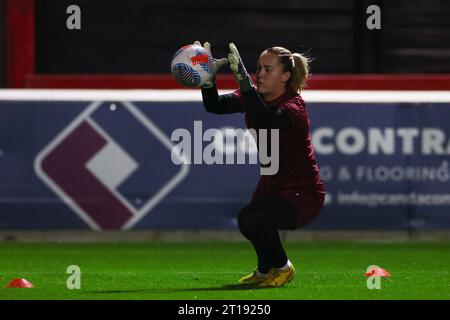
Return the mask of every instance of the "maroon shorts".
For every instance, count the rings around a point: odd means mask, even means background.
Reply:
[[[324,205],[325,193],[322,186],[317,190],[288,188],[275,192],[267,192],[268,190],[267,186],[259,184],[257,188],[253,194],[252,201],[257,201],[264,198],[269,198],[278,197],[287,201],[293,208],[295,212],[297,225],[296,228],[302,227],[313,221],[318,215]]]
[[[298,225],[298,227],[302,227],[308,224],[314,220],[318,215],[324,204],[325,196],[325,192],[321,191],[305,191],[285,190],[279,194],[282,198],[286,200],[295,208]]]

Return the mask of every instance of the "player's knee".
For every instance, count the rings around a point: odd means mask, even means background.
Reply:
[[[238,224],[241,231],[244,235],[247,233],[251,232],[255,226],[255,217],[254,219],[255,214],[248,205],[239,212],[238,217]]]
[[[241,210],[238,216],[238,222],[239,228],[242,234],[248,238],[259,233],[263,229],[265,228],[264,222],[261,218],[259,212],[258,212],[250,207],[246,207]]]

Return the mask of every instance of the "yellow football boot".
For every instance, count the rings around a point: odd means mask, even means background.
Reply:
[[[280,287],[290,282],[295,278],[295,274],[296,272],[294,266],[290,264],[288,269],[284,270],[274,269],[275,268],[270,269],[268,273],[268,277],[264,277],[262,281],[256,284],[260,287]]]
[[[254,285],[258,284],[267,278],[266,276],[259,275],[257,270],[254,271],[254,272],[246,276],[242,277],[239,281],[239,283],[244,284],[250,285]]]

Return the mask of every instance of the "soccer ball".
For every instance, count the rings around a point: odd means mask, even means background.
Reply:
[[[199,45],[186,45],[179,49],[173,56],[171,64],[171,72],[177,81],[181,84],[188,87],[200,87],[213,77],[213,69],[212,58],[209,52]]]

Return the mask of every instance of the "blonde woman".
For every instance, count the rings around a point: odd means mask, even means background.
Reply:
[[[275,175],[262,175],[253,194],[251,202],[240,211],[238,216],[239,230],[252,244],[256,252],[258,264],[255,271],[240,279],[240,283],[266,287],[279,287],[293,280],[295,276],[295,268],[287,256],[280,239],[279,230],[293,230],[304,226],[314,220],[323,206],[325,194],[323,183],[320,177],[310,137],[310,123],[305,103],[300,95],[309,73],[308,59],[304,56],[281,47],[273,47],[263,50],[257,62],[256,87],[247,72],[235,44],[230,43],[228,62],[240,88],[232,94],[218,95],[214,79],[202,87],[203,103],[207,111],[218,114],[226,114],[240,112],[245,113],[246,127],[254,129],[279,129],[279,169]],[[226,59],[215,60],[215,72],[227,63]],[[210,49],[209,43],[205,43],[205,48]]]

